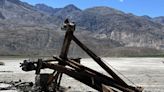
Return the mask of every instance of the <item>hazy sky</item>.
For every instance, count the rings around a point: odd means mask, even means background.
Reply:
[[[51,6],[55,8],[58,8],[63,7],[69,4],[73,4],[79,8],[82,9],[84,9],[96,6],[108,6],[116,9],[121,10],[127,13],[133,13],[133,14],[141,16],[142,15],[148,15],[152,17],[160,16],[164,16],[164,0],[20,0],[26,2],[27,2],[34,5],[38,3],[43,3],[47,5]]]

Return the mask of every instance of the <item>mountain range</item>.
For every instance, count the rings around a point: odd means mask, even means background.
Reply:
[[[48,55],[59,54],[61,49],[65,31],[61,31],[61,26],[63,25],[63,21],[67,18],[76,23],[77,27],[76,29],[75,36],[95,52],[99,55],[106,56],[112,56],[141,55],[150,55],[163,53],[164,47],[164,16],[152,18],[148,16],[137,16],[133,14],[129,13],[125,13],[121,11],[110,7],[100,6],[89,8],[82,10],[72,4],[66,6],[62,8],[53,8],[44,4],[37,4],[34,6],[22,1],[16,0],[0,0],[0,55],[27,55],[31,56],[32,55],[44,55],[42,56]],[[83,51],[76,45],[72,42],[70,50],[70,56],[85,56]]]

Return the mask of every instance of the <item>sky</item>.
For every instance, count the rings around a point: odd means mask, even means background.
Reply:
[[[151,17],[153,17],[164,16],[164,0],[20,0],[26,2],[33,5],[40,3],[41,3],[45,4],[54,8],[60,8],[65,6],[69,4],[73,4],[79,8],[83,10],[87,8],[89,8],[97,6],[106,6],[114,8],[122,11],[126,13],[132,13],[139,16],[147,15]]]

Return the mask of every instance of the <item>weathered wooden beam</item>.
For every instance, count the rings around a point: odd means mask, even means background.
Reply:
[[[60,55],[60,58],[66,59],[67,57],[68,52],[70,44],[72,39],[73,31],[67,31],[65,35],[64,41],[63,44]]]
[[[73,38],[72,38],[75,43],[85,51],[88,55],[100,65],[103,69],[117,81],[123,85],[128,86],[117,74],[112,71],[114,70],[112,70],[102,61],[100,57],[99,57],[95,54],[89,49],[84,45],[73,35]]]
[[[102,86],[103,92],[118,92],[114,90],[109,87],[105,86],[107,85],[102,84]]]
[[[40,73],[42,66],[42,62],[43,64],[42,59],[38,59],[36,70],[35,74],[40,74]]]
[[[54,69],[61,73],[64,73],[71,77],[72,77],[89,86],[93,88],[102,92],[102,84],[116,88],[122,91],[129,92],[138,92],[140,91],[136,91],[125,87],[119,84],[115,83],[116,82],[112,80],[108,80],[102,77],[93,75],[92,73],[82,72],[81,70],[81,72],[68,68],[65,67],[61,65],[46,63],[43,64],[44,68]]]
[[[62,60],[61,58],[61,61],[57,59],[55,60],[58,60],[60,62],[64,62],[64,65],[48,63],[49,62],[42,62],[40,69],[48,68],[51,69],[55,70],[59,73],[63,73],[68,75],[68,76],[72,77],[89,86],[93,88],[102,92],[102,84],[112,87],[125,92],[142,92],[135,88],[134,87],[122,85],[115,80],[100,73],[100,74],[95,71],[91,69],[85,68],[85,67],[81,65],[81,66],[76,65],[76,63],[78,64],[80,64],[76,62],[71,60],[71,61]],[[32,65],[30,64],[37,64],[39,63],[24,62],[27,63],[31,63],[29,64],[23,64],[23,67],[27,67]],[[36,68],[29,67],[30,69],[28,70],[36,70]],[[72,68],[68,68],[64,66],[67,65],[71,67]],[[56,82],[58,79],[57,77]],[[73,61],[74,63],[72,63]]]
[[[66,63],[64,64],[67,65],[71,67],[77,71],[83,73],[81,72],[85,72],[93,75],[96,76],[103,78],[105,80],[107,80],[103,82],[106,84],[109,84],[107,83],[109,79],[110,80],[111,80],[116,84],[121,85],[123,87],[127,89],[125,90],[131,90],[128,92],[132,92],[130,91],[135,90],[136,92],[140,92],[140,89],[138,89],[134,87],[127,85],[123,85],[114,79],[111,78],[105,75],[94,70],[84,66],[71,59],[66,60],[68,61],[63,61],[63,60],[57,57],[53,57],[60,62]]]
[[[73,33],[75,30],[75,25],[72,23],[67,20],[69,19],[66,19],[64,23],[65,23],[63,27],[66,31],[66,32],[64,40],[62,47],[61,52],[59,56],[59,57],[63,59],[67,59],[67,56],[70,44],[72,39]]]
[[[55,69],[54,72],[52,74],[51,73],[49,77],[47,82],[48,85],[50,85],[53,82],[54,79],[57,79],[57,77],[58,75],[57,75],[58,74],[57,71]],[[54,74],[55,74],[55,77]],[[56,74],[55,73],[56,73]]]
[[[57,85],[58,86],[59,86],[61,81],[62,75],[62,73],[64,73],[71,77],[72,77],[81,82],[101,92],[115,92],[117,91],[112,88],[114,88],[124,92],[142,92],[141,88],[133,87],[126,84],[117,74],[102,61],[100,57],[99,57],[88,48],[76,38],[73,34],[73,33],[75,30],[75,24],[68,21],[68,19],[66,19],[64,23],[65,23],[63,27],[66,31],[67,29],[65,36],[63,44],[60,55],[58,56],[61,58],[55,57],[54,58],[56,59],[52,60],[48,60],[42,61],[44,60],[38,60],[38,62],[25,62],[22,64],[22,68],[25,72],[26,71],[36,70],[36,74],[39,74],[41,69],[46,68],[52,69],[57,71],[56,75],[53,78],[52,75],[49,79],[48,84],[53,81],[54,78]],[[81,60],[79,59],[72,59],[68,59],[67,56],[71,42],[72,39],[77,45],[78,45],[94,60],[112,77],[109,77],[94,70],[84,66],[78,63]],[[52,61],[59,61],[58,64],[56,64],[48,63]],[[72,67],[70,68],[64,67],[66,66]],[[35,65],[33,64],[37,64],[37,66]],[[30,66],[32,67],[27,67]],[[111,87],[108,87],[109,86]]]
[[[59,89],[61,82],[61,78],[62,80],[63,73],[60,73],[59,76],[57,86]]]
[[[118,82],[111,78],[105,75],[94,70],[84,66],[80,64],[73,60],[69,59],[67,61],[63,61],[63,60],[57,57],[53,57],[60,62],[62,62],[71,67],[78,71],[83,71],[94,74],[95,76],[99,76],[105,78],[107,80],[111,80],[116,81],[114,82],[120,84]]]

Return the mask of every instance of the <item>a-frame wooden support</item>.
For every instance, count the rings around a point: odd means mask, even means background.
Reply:
[[[101,92],[116,92],[120,91],[125,92],[142,92],[143,89],[140,87],[134,87],[127,84],[110,68],[102,61],[100,57],[99,57],[88,48],[73,35],[73,33],[75,30],[75,24],[71,22],[68,21],[68,19],[66,19],[62,28],[66,30],[66,32],[62,48],[59,57],[54,56],[53,59],[54,60],[42,60],[44,61],[38,60],[38,62],[34,62],[34,64],[37,63],[37,67],[36,68],[28,69],[28,65],[27,63],[22,64],[22,68],[25,72],[26,71],[36,70],[37,75],[39,73],[40,69],[47,68],[55,70],[56,74],[55,77],[50,76],[47,84],[51,83],[54,80],[58,80],[57,85],[58,86],[60,86],[60,83],[62,76],[63,73],[93,88]],[[99,65],[107,72],[109,76],[105,75],[87,67],[82,65],[79,63],[79,59],[69,59],[67,56],[71,42],[72,41],[73,41],[83,50]],[[48,62],[53,62],[51,61],[56,61],[59,63],[53,64]],[[64,67],[67,66],[71,67],[72,68]],[[38,63],[39,62],[41,63]]]

